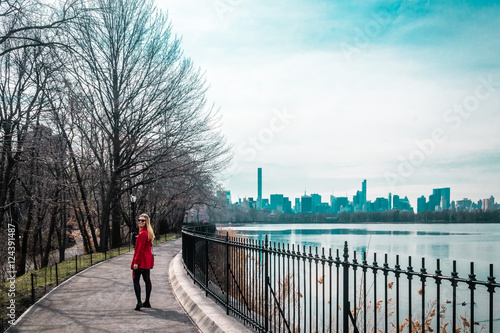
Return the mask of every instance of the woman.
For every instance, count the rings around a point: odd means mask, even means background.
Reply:
[[[134,289],[137,300],[137,304],[135,310],[140,310],[141,307],[151,308],[149,300],[152,287],[150,279],[150,269],[154,267],[154,262],[152,252],[152,242],[155,237],[150,222],[150,217],[146,214],[140,214],[138,221],[139,233],[137,237],[135,247],[133,259],[131,265],[133,272]],[[144,303],[141,302],[141,290],[139,282],[142,274],[146,287],[146,298]]]

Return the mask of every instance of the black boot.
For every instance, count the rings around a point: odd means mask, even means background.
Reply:
[[[137,303],[137,304],[135,308],[136,311],[138,311],[143,307],[143,303],[141,302]]]

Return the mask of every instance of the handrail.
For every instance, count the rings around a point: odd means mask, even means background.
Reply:
[[[500,286],[493,274],[493,265],[490,265],[489,275],[484,281],[476,278],[473,262],[467,278],[458,276],[455,261],[450,276],[443,275],[438,259],[435,273],[428,272],[424,259],[420,269],[412,267],[412,258],[408,256],[408,265],[405,270],[400,264],[399,255],[396,255],[396,265],[390,268],[386,254],[383,263],[378,263],[376,253],[372,263],[368,263],[365,252],[360,262],[354,250],[351,259],[347,241],[334,258],[331,249],[327,257],[323,248],[321,255],[309,249],[281,244],[269,243],[266,236],[264,241],[250,241],[244,238],[236,238],[218,232],[210,225],[183,228],[183,255],[184,265],[197,284],[225,308],[227,313],[238,317],[259,332],[327,332],[335,326],[343,332],[367,332],[371,330],[386,332],[394,330],[445,331],[450,327],[489,332],[500,331],[498,316],[499,300],[494,297],[496,291]]]

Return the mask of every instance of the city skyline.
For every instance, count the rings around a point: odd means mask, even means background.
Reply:
[[[261,209],[267,208],[273,210],[277,209],[276,204],[277,199],[282,204],[278,210],[283,211],[285,203],[289,205],[291,210],[295,212],[302,212],[303,208],[297,208],[297,205],[302,205],[302,200],[307,196],[311,201],[311,211],[315,213],[317,205],[328,204],[332,209],[334,206],[334,200],[339,199],[346,203],[343,206],[350,205],[353,211],[371,211],[373,206],[383,210],[399,209],[412,211],[416,213],[422,211],[430,211],[448,209],[455,209],[456,205],[461,206],[466,205],[470,208],[478,203],[481,208],[482,202],[486,201],[490,209],[495,202],[493,195],[475,200],[474,198],[466,197],[454,199],[451,195],[451,187],[437,188],[433,188],[430,194],[422,194],[413,202],[409,199],[407,195],[389,192],[387,196],[379,196],[372,200],[367,197],[367,181],[365,178],[361,183],[361,190],[357,189],[355,194],[351,197],[347,196],[336,196],[332,194],[324,196],[313,191],[308,193],[305,191],[301,196],[291,196],[283,192],[278,192],[270,193],[267,198],[262,196],[263,180],[263,168],[258,168],[256,181],[257,189],[257,196],[247,196],[243,198],[240,197],[232,199],[231,193],[230,189],[226,189],[225,193],[231,203],[253,202],[254,208]],[[340,207],[337,207],[336,213],[340,211]],[[392,206],[397,204],[399,207]]]
[[[263,196],[280,191],[297,197],[304,191],[353,197],[361,178],[370,181],[369,199],[394,194],[406,195],[414,206],[419,196],[436,188],[451,187],[454,199],[500,197],[500,137],[496,134],[500,123],[500,63],[498,59],[500,20],[499,1],[453,2],[406,1],[274,1],[167,1],[158,1],[159,6],[168,10],[174,32],[182,36],[183,52],[205,73],[209,88],[206,98],[218,107],[224,124],[220,129],[227,137],[234,150],[233,164],[222,177],[224,187],[230,189],[234,197],[256,196],[254,174],[258,166],[266,170]]]
[[[231,194],[231,198],[232,203],[236,203],[245,199],[252,199],[256,204],[257,208],[262,208],[262,200],[271,200],[272,195],[281,195],[289,198],[293,205],[294,199],[300,198],[305,195],[320,195],[323,201],[321,202],[329,202],[331,195],[338,198],[342,197],[346,197],[350,200],[355,201],[357,196],[361,202],[374,202],[380,198],[387,198],[392,203],[391,199],[395,196],[402,198],[407,198],[412,208],[417,212],[417,205],[422,196],[427,198],[435,206],[440,203],[435,201],[440,200],[442,196],[440,193],[444,190],[447,191],[445,195],[448,199],[448,205],[443,208],[445,209],[450,208],[451,202],[457,202],[465,199],[470,200],[474,203],[496,197],[492,194],[482,198],[475,198],[468,196],[460,198],[451,196],[453,192],[450,187],[434,188],[429,189],[428,193],[422,193],[416,197],[413,201],[404,193],[394,193],[390,192],[385,195],[382,195],[374,197],[368,196],[369,191],[367,189],[367,179],[363,179],[357,189],[350,189],[349,193],[355,193],[350,196],[346,193],[345,195],[323,194],[313,190],[308,193],[305,189],[303,194],[295,195],[288,195],[288,193],[280,191],[269,192],[267,196],[263,195],[264,181],[265,177],[264,175],[263,168],[258,167],[257,170],[257,175],[255,181],[256,190],[254,195],[248,195],[236,198]],[[231,189],[227,188],[226,190],[232,193]],[[329,198],[326,201],[324,198]]]

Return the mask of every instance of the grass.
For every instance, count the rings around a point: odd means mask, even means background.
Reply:
[[[57,280],[56,277],[56,265],[52,265],[41,269],[31,271],[15,279],[15,296],[12,298],[9,296],[10,290],[10,282],[5,282],[0,284],[0,303],[2,306],[2,310],[0,323],[2,332],[10,326],[7,307],[11,301],[11,299],[15,299],[15,305],[16,319],[31,306],[33,295],[35,302],[59,284],[76,274],[91,266],[108,259],[133,251],[133,248],[128,245],[113,249],[104,253],[99,252],[90,254],[80,255],[66,260],[57,264]],[[168,233],[170,234],[161,235],[154,240],[154,245],[163,243],[179,237],[179,234]]]

